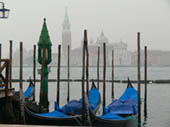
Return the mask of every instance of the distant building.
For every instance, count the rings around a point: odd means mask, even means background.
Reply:
[[[98,46],[99,48],[100,46],[100,65],[104,64],[103,63],[103,43],[106,43],[106,50],[107,62],[106,60],[107,65],[111,65],[112,57],[112,50],[114,50],[114,61],[115,65],[130,65],[131,63],[131,55],[129,51],[128,52],[128,47],[126,43],[122,42],[122,41],[114,43],[109,43],[109,41],[107,37],[105,36],[103,30],[98,38],[97,37],[96,43],[93,43],[92,39],[88,45],[89,53],[89,65],[91,65],[95,66],[97,63]],[[68,45],[70,45],[70,49],[71,49],[71,31],[70,24],[68,16],[67,9],[66,10],[64,21],[62,25],[63,29],[62,36],[62,65],[66,65],[67,63],[67,57]],[[70,50],[70,60],[71,65],[78,65],[78,66],[82,65],[82,47],[83,41],[81,41],[81,47],[74,49]]]
[[[170,58],[169,60],[170,56],[170,51],[166,51],[154,50],[148,50],[147,53],[147,62],[149,66],[170,66]],[[137,65],[137,52],[133,52],[132,55],[132,63],[130,64],[134,65]],[[144,65],[144,50],[142,50],[141,53],[141,64]]]

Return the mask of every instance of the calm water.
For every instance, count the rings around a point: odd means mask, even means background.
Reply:
[[[148,87],[148,116],[147,121],[145,127],[170,127],[170,84],[149,84]],[[170,67],[148,67],[148,80],[165,79],[170,79]],[[128,76],[129,77],[134,80],[137,79],[137,71],[136,67],[116,67],[115,70],[115,79],[120,80],[126,80]],[[71,95],[71,99],[79,99],[81,95],[81,83],[79,83],[71,82],[71,91],[70,89]],[[58,83],[49,83],[49,92],[50,110],[53,110],[53,102],[55,101],[56,97],[56,84]],[[66,104],[67,92],[67,83],[61,83],[60,103],[62,107],[62,105]],[[118,97],[117,98],[122,94],[126,87],[126,84],[117,83],[117,85],[115,82],[115,97]],[[71,68],[71,73],[70,75],[72,79],[80,79],[82,75],[81,72],[82,68],[77,68],[73,67],[75,68]],[[111,84],[107,82],[107,98],[106,102],[108,105],[111,101]],[[24,68],[24,79],[28,79],[32,74],[32,68]],[[92,67],[91,67],[89,71],[89,77],[95,79],[96,77],[96,68]],[[49,76],[50,79],[53,79],[57,77],[57,70],[56,68],[52,68],[50,73]],[[67,78],[67,68],[61,68],[61,79],[63,78]],[[39,88],[40,86],[38,82],[36,85],[36,100],[39,101]],[[13,78],[18,78],[18,74],[19,74],[18,68],[14,68],[13,73]],[[111,79],[111,68],[107,67],[107,79]],[[100,77],[102,80],[103,74],[103,70],[104,69],[100,68]],[[19,85],[15,82],[14,86],[17,91]],[[143,79],[143,68],[141,68],[141,79]],[[24,83],[24,89],[26,89],[28,83]],[[102,94],[102,83],[100,83],[100,90]],[[143,86],[142,84],[142,98],[143,96]],[[37,78],[41,78],[40,77],[37,73]],[[135,88],[138,85],[134,84]],[[142,112],[143,110],[143,104],[142,106]]]

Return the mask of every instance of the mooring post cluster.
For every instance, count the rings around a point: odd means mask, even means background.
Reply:
[[[47,66],[51,61],[51,45],[52,45],[49,37],[45,18],[44,21],[43,27],[41,33],[40,39],[38,43],[38,61],[41,65],[40,96],[39,109],[40,113],[48,112],[49,110],[48,91],[48,75],[49,71]],[[89,97],[89,81],[90,83],[89,76],[89,52],[88,45],[87,30],[84,30],[84,38],[82,51],[82,77],[81,81],[82,107],[81,111],[82,115],[81,123],[83,126],[87,125],[87,121],[88,113],[86,112],[88,107],[87,106],[85,100],[85,96]],[[140,45],[141,35],[139,31],[137,34],[137,79],[138,101],[138,127],[140,127],[142,122],[141,121],[141,49]],[[24,105],[25,103],[24,95],[23,90],[23,42],[19,42],[19,51],[20,55],[19,60],[19,76],[20,110],[20,119],[21,123],[25,123]],[[106,113],[105,111],[106,107],[106,79],[107,81],[106,74],[106,64],[107,66],[106,59],[106,47],[107,47],[105,42],[103,42],[103,62],[103,79],[101,80],[103,83],[103,100],[102,98],[103,104],[102,102],[103,110],[103,115],[107,114]],[[9,77],[5,80],[10,83],[9,84],[9,85],[6,92],[6,96],[8,96],[8,88],[12,88],[12,61],[13,47],[12,49],[13,44],[12,40],[10,40],[9,45],[9,61],[8,59],[9,64],[7,64],[6,77]],[[144,49],[144,85],[144,116],[147,117],[147,46],[145,46]],[[57,77],[56,78],[57,84],[56,103],[59,107],[60,105],[60,84],[61,78],[60,80],[61,58],[61,45],[58,45]],[[114,101],[115,97],[114,83],[115,79],[115,61],[114,50],[112,50],[111,61],[111,97],[112,101]],[[69,45],[68,44],[67,61],[67,83],[68,81],[67,88],[67,103],[71,102],[70,101],[70,50],[71,50]],[[100,88],[99,84],[100,80],[100,47],[97,47],[97,72],[96,76],[97,88],[99,89]],[[33,66],[32,70],[33,80],[34,87],[35,87],[36,81],[36,45],[33,45]],[[0,67],[3,61],[1,57],[2,53],[1,44],[0,45]],[[34,88],[33,95],[33,101],[35,101],[35,90]],[[92,124],[90,119],[90,121],[89,120],[91,126]],[[2,68],[5,68],[5,64],[4,67]],[[90,113],[89,116],[90,118]]]

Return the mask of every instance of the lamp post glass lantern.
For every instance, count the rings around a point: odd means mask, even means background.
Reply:
[[[5,8],[5,4],[2,2],[0,2],[1,5],[2,3],[2,7],[0,9],[0,18],[8,18],[10,10]]]

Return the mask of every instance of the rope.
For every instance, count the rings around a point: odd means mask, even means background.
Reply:
[[[73,117],[73,119],[75,119],[77,123],[81,126],[82,126],[82,123],[77,119],[79,118]]]

